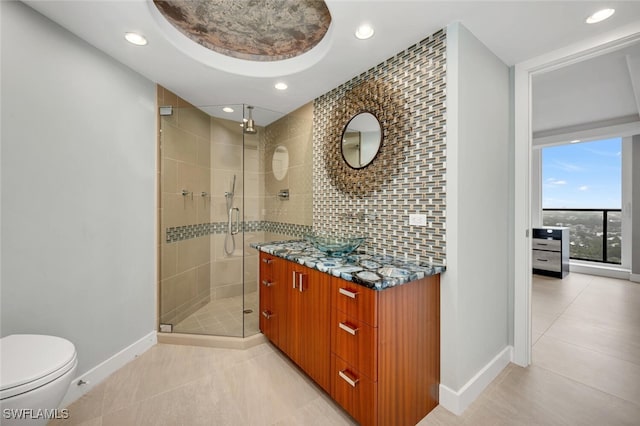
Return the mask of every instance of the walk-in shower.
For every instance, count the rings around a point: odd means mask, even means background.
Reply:
[[[163,108],[160,114],[160,279],[159,286],[161,330],[176,333],[190,333],[223,336],[247,337],[258,333],[258,252],[249,246],[253,242],[298,238],[311,226],[311,150],[312,108],[307,107],[302,115],[295,118],[256,107],[241,105],[226,105],[196,108],[176,103],[170,108]],[[292,193],[290,198],[277,197],[283,189]],[[273,164],[286,166],[274,175]],[[283,151],[292,157],[285,162],[281,157]],[[168,105],[159,99],[160,105]]]
[[[160,319],[161,329],[174,332],[243,337],[258,333],[256,255],[246,248],[247,243],[262,236],[247,233],[247,221],[258,221],[260,212],[258,199],[263,184],[259,161],[261,148],[259,131],[248,135],[241,126],[246,123],[247,109],[242,105],[227,105],[219,107],[172,107],[170,115],[160,115],[160,175],[161,199],[160,222],[161,242]]]

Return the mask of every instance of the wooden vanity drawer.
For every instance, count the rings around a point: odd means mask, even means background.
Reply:
[[[334,307],[331,314],[331,346],[332,352],[356,368],[364,375],[373,381],[377,381],[377,329],[365,323],[345,314]]]
[[[277,263],[278,258],[272,255],[260,251],[260,277],[261,281],[266,281],[270,282],[274,280],[274,267],[276,261]]]
[[[378,307],[378,292],[342,279],[336,277],[332,277],[331,284],[331,302],[332,306],[352,317],[360,321],[364,322],[374,327],[377,327]]]
[[[540,250],[559,251],[561,250],[561,240],[546,239],[532,238],[532,247],[535,251],[536,249]]]
[[[352,366],[334,354],[332,354],[331,363],[331,396],[339,404],[362,426],[377,425],[377,384],[361,374]]]

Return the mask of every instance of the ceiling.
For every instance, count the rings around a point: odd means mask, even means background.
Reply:
[[[119,61],[153,81],[166,87],[197,106],[236,104],[247,104],[283,113],[287,113],[325,93],[418,42],[454,21],[460,21],[509,66],[590,37],[594,37],[640,21],[640,2],[620,1],[492,1],[363,1],[325,0],[332,19],[327,35],[315,48],[295,58],[270,62],[256,62],[228,57],[207,49],[190,40],[167,22],[149,0],[107,1],[85,0],[68,1],[48,0],[24,0],[28,5]],[[616,8],[616,14],[608,20],[592,26],[584,23],[585,17],[605,6]],[[134,46],[124,41],[123,34],[129,31],[137,31],[148,37],[149,45],[142,47]],[[357,26],[364,22],[372,24],[376,34],[369,40],[357,40],[354,35]],[[290,87],[285,91],[275,90],[274,83],[284,81]]]
[[[532,126],[535,145],[565,142],[572,139],[584,139],[592,134],[597,137],[605,136],[607,132],[593,133],[593,130],[606,129],[618,133],[627,128],[635,132],[640,129],[640,43],[573,64],[545,73],[534,75],[532,86]]]

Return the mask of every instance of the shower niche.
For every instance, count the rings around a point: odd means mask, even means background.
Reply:
[[[159,88],[159,187],[159,329],[179,333],[245,337],[258,333],[258,252],[249,246],[252,242],[301,238],[302,234],[311,228],[312,216],[312,104],[307,105],[287,115],[253,106],[239,104],[199,107],[192,106],[165,89]],[[287,170],[277,172],[283,179],[277,180],[272,165],[272,158],[278,146],[286,146],[291,156]],[[290,201],[283,203],[277,194],[285,186],[291,191]]]

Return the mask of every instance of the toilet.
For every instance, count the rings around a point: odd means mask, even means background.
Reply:
[[[64,338],[42,335],[18,334],[0,338],[0,425],[44,425],[57,414],[60,419],[65,413],[61,410],[55,411],[64,397],[75,374],[77,363],[77,357],[75,346]]]

